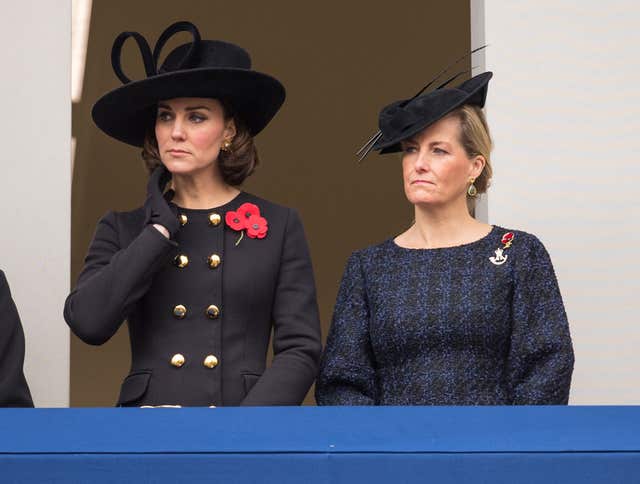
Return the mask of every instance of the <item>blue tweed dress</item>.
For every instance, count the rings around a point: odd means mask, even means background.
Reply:
[[[316,388],[316,399],[319,405],[501,405],[566,404],[568,400],[574,357],[567,319],[551,260],[542,243],[532,234],[494,226],[488,235],[477,241],[456,247],[432,249],[409,249],[399,247],[392,239],[353,253],[349,259],[342,280]],[[505,244],[503,236],[512,233],[511,243]]]

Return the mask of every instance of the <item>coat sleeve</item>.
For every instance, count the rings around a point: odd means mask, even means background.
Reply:
[[[176,243],[166,238],[151,225],[145,227],[137,237],[125,248],[120,245],[118,219],[114,212],[109,212],[99,222],[76,287],[66,299],[64,310],[64,318],[74,333],[85,342],[96,345],[103,344],[114,334],[127,316],[133,304],[139,300],[147,291],[152,281],[153,275],[169,260]]]
[[[33,402],[23,371],[23,366],[25,351],[25,343],[23,330],[17,309],[12,298],[4,273],[0,270],[0,407],[33,407]]]
[[[512,306],[513,324],[508,363],[508,373],[512,395],[512,403],[516,405],[539,405],[567,404],[574,362],[574,356],[567,318],[553,267],[547,251],[537,238],[532,237],[532,244],[526,257],[520,259],[515,268],[515,279]]]
[[[319,405],[374,405],[377,400],[377,392],[375,362],[369,334],[369,323],[370,315],[365,282],[358,253],[356,252],[349,258],[339,289],[331,327],[321,365],[320,375],[316,387],[316,400]]]
[[[273,344],[274,357],[271,365],[254,385],[241,404],[245,406],[298,405],[303,401],[305,396],[316,377],[321,350],[320,327],[313,271],[309,252],[302,224],[298,215],[294,210],[289,209],[282,251],[279,273],[274,298],[272,317],[274,327]]]

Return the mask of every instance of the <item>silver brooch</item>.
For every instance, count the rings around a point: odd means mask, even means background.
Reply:
[[[489,258],[491,262],[495,265],[501,265],[506,261],[508,257],[507,255],[503,255],[503,250],[502,248],[498,248],[495,252],[495,256]]]

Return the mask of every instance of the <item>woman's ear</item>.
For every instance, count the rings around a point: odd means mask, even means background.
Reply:
[[[225,129],[224,132],[224,138],[227,139],[232,139],[235,137],[237,130],[236,132],[236,127],[234,119],[229,119],[226,123]]]
[[[471,161],[471,168],[470,177],[473,177],[475,179],[479,177],[483,170],[486,164],[486,159],[481,155],[476,155]]]

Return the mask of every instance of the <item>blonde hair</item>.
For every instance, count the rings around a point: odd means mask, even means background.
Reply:
[[[476,179],[474,183],[478,193],[485,193],[490,185],[493,172],[490,157],[493,145],[486,119],[481,108],[471,105],[463,105],[447,115],[458,119],[460,123],[460,142],[464,149],[468,158],[472,158],[477,156],[481,156],[485,159],[486,163],[482,172]]]

